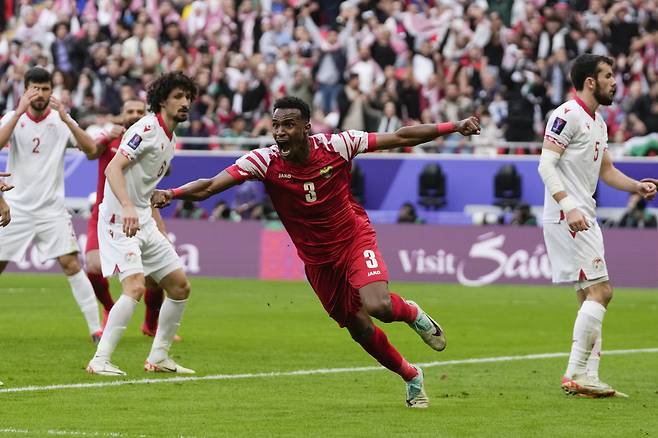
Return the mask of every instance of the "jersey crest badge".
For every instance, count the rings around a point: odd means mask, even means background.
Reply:
[[[135,134],[130,140],[128,143],[128,146],[135,150],[141,144],[142,138],[137,134]]]
[[[152,129],[150,125],[146,125],[144,128],[144,132],[143,130],[144,133],[148,132]]]
[[[558,117],[556,117],[550,131],[558,135],[561,134],[561,133],[566,125],[566,121]]]
[[[319,175],[324,177],[325,178],[330,178],[332,173],[333,167],[330,165],[320,169],[319,174]]]

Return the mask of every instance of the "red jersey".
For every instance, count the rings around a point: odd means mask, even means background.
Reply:
[[[105,175],[105,170],[109,163],[113,158],[118,150],[121,143],[121,137],[118,137],[111,140],[106,139],[103,143],[106,147],[103,153],[98,157],[98,179],[96,193],[96,201],[92,209],[92,213],[91,220],[97,221],[98,217],[98,208],[104,197],[104,190],[106,178]]]
[[[309,156],[305,164],[297,165],[284,159],[276,145],[251,151],[226,170],[237,180],[258,179],[262,181],[277,213],[295,245],[302,262],[311,265],[327,264],[337,260],[357,235],[370,234],[374,237],[374,231],[364,209],[353,199],[350,188],[351,174],[351,161],[357,154],[374,150],[376,134],[359,131],[348,131],[330,135],[321,134],[309,137]]]

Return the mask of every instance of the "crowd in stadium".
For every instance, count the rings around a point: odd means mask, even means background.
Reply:
[[[614,57],[618,88],[614,105],[600,109],[608,124],[610,143],[658,132],[658,9],[655,0],[613,1],[490,0],[392,1],[221,0],[197,1],[113,0],[83,1],[45,0],[6,5],[0,47],[0,112],[14,108],[23,91],[23,75],[30,66],[41,65],[54,72],[55,95],[70,107],[72,115],[83,127],[104,122],[118,113],[124,98],[144,94],[145,85],[161,72],[182,70],[197,80],[200,90],[189,123],[178,130],[181,137],[243,137],[266,135],[270,126],[270,104],[281,95],[298,96],[312,105],[314,132],[352,129],[386,132],[414,123],[461,119],[476,113],[482,118],[482,135],[447,145],[441,151],[495,153],[491,146],[507,141],[540,141],[547,115],[571,92],[568,75],[570,60],[586,52]],[[184,145],[188,149],[241,149],[225,142]],[[654,154],[657,148],[640,141],[641,154]]]

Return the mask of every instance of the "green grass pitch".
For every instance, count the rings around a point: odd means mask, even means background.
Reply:
[[[351,371],[331,374],[254,376],[248,374],[338,368],[369,367],[377,364],[326,315],[307,283],[192,278],[192,294],[179,334],[184,338],[171,349],[182,365],[196,369],[199,376],[247,374],[241,378],[95,387],[49,389],[27,392],[2,392],[14,388],[121,380],[87,375],[83,369],[95,350],[63,276],[6,274],[0,277],[0,394],[0,436],[242,437],[247,436],[352,437],[465,437],[474,436],[497,437],[656,436],[658,432],[658,352],[640,352],[602,356],[601,378],[631,396],[627,399],[575,399],[561,394],[559,382],[567,357],[443,365],[425,368],[426,388],[432,406],[424,411],[404,408],[404,384],[396,375],[384,370]],[[404,323],[380,324],[403,355],[415,363],[567,352],[577,306],[572,288],[495,286],[472,289],[454,285],[393,283],[391,288],[405,297],[414,299],[445,326],[449,346],[443,354],[430,350]],[[604,350],[658,348],[658,295],[655,290],[617,289],[604,323]],[[168,379],[169,375],[145,375],[141,368],[152,341],[139,332],[144,312],[141,303],[112,360],[129,374],[125,380]]]

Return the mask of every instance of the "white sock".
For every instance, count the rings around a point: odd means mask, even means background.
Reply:
[[[597,333],[601,332],[602,323],[606,308],[599,303],[591,300],[586,300],[582,305],[579,311],[574,325],[573,334],[573,341],[567,369],[565,376],[569,378],[586,373],[586,364],[596,340]]]
[[[109,361],[129,322],[134,312],[137,302],[123,293],[113,306],[109,313],[107,323],[100,341],[94,358],[97,358]]]
[[[587,361],[586,370],[587,375],[595,380],[599,380],[599,366],[602,348],[602,338],[601,331],[597,332],[595,341],[589,357]]]
[[[90,334],[95,333],[101,329],[100,324],[99,311],[97,302],[92,285],[86,274],[82,269],[79,272],[71,276],[67,276],[69,282],[71,287],[72,293],[76,301],[86,320]]]
[[[147,360],[152,363],[156,363],[161,361],[168,357],[168,353],[174,337],[178,330],[187,299],[183,300],[173,300],[166,297],[160,311],[158,328],[152,346],[152,348]]]

